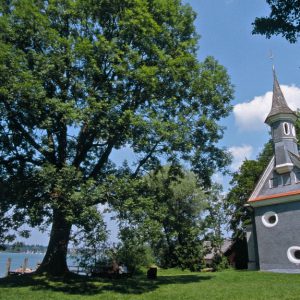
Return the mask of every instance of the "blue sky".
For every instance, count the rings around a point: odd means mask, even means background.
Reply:
[[[281,37],[273,37],[269,40],[262,36],[252,35],[252,23],[256,17],[268,16],[269,8],[265,1],[261,0],[185,0],[184,3],[189,3],[197,14],[197,18],[195,23],[197,31],[200,35],[198,58],[201,62],[208,55],[214,56],[227,70],[235,87],[234,109],[230,116],[221,122],[227,128],[224,137],[220,144],[232,152],[234,159],[231,169],[236,170],[245,158],[254,159],[268,140],[268,128],[263,121],[270,108],[272,85],[272,63],[269,57],[272,50],[278,78],[288,102],[292,109],[300,108],[300,51],[299,43],[291,44]],[[47,244],[48,236],[34,231],[32,237],[25,243],[36,243]],[[116,152],[114,156],[115,160],[119,162],[126,156],[130,158],[131,152],[127,149],[124,153]],[[215,178],[227,186],[228,179],[217,175]]]
[[[222,122],[227,128],[223,139],[220,144],[230,149],[235,158],[231,169],[236,170],[244,158],[255,158],[269,138],[267,125],[263,124],[265,116],[270,109],[272,85],[272,62],[269,58],[271,50],[273,54],[278,78],[289,105],[294,109],[300,107],[300,53],[299,43],[291,44],[281,37],[273,37],[269,39],[259,35],[252,35],[252,23],[256,17],[267,16],[270,10],[265,1],[259,0],[187,0],[197,14],[196,27],[198,32],[201,36],[198,56],[201,61],[208,55],[214,56],[227,70],[235,87],[235,98],[233,102],[234,108],[233,112],[227,119]]]

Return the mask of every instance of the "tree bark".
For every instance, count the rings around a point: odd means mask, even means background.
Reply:
[[[35,273],[46,273],[50,275],[57,276],[62,276],[70,272],[67,265],[67,252],[71,229],[72,224],[66,220],[65,215],[60,211],[54,211],[53,216],[53,222],[49,242],[45,256],[41,264]]]

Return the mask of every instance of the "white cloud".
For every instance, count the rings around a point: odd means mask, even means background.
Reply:
[[[248,102],[241,103],[234,106],[233,112],[235,117],[236,124],[237,124],[240,130],[249,131],[260,130],[265,128],[264,123],[265,119],[270,111],[271,107],[272,95],[273,93],[270,91],[261,96],[258,96]],[[281,85],[282,91],[288,104],[291,109],[295,110],[300,107],[300,88],[293,86]]]
[[[242,164],[245,159],[249,159],[251,156],[253,152],[253,147],[249,145],[244,145],[242,146],[235,146],[231,147],[228,149],[232,155],[233,157],[233,161],[230,167],[232,171],[237,171]]]

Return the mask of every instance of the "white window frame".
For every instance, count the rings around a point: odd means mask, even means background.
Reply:
[[[290,262],[292,262],[292,263],[300,265],[300,259],[297,259],[294,254],[295,252],[296,251],[300,251],[300,246],[294,246],[290,247],[287,251],[287,256]]]
[[[269,211],[265,213],[264,214],[262,217],[262,222],[265,227],[270,228],[276,226],[278,222],[278,216],[275,212],[271,211]],[[274,223],[270,223],[268,219],[273,216],[275,216],[276,219]]]
[[[292,123],[291,126],[291,131],[293,136],[295,137],[296,136],[295,127]]]
[[[290,135],[290,128],[289,123],[285,122],[283,124],[283,131],[285,135]]]

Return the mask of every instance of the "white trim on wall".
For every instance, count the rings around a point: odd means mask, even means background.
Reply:
[[[248,201],[252,200],[250,199],[255,199],[258,195],[264,185],[264,184],[272,171],[274,167],[275,157],[276,156],[273,156],[269,164],[265,170],[254,190],[250,197],[249,197]]]
[[[299,259],[295,257],[295,253],[296,251],[300,251],[300,246],[294,246],[290,247],[287,251],[287,256],[290,262],[297,264],[300,264],[300,259]]]
[[[278,216],[275,212],[271,211],[266,212],[264,215],[263,215],[261,219],[262,219],[262,224],[263,222],[264,226],[270,228],[276,226],[278,222]],[[273,223],[269,221],[271,220],[268,220],[272,217],[275,217],[275,222]]]

